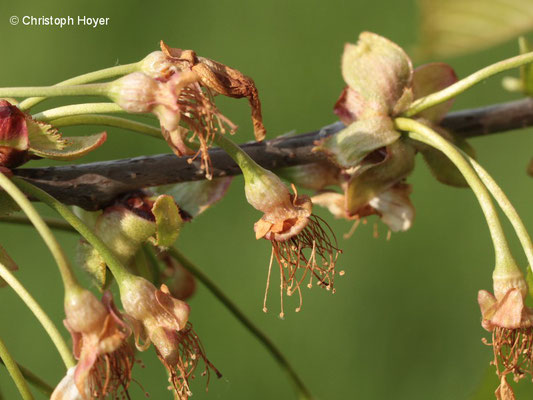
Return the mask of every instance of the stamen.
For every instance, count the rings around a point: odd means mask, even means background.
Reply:
[[[266,305],[268,293],[270,282],[271,271],[273,262],[274,254],[274,249],[272,248],[269,266],[268,270],[266,287],[264,297],[263,311],[266,313],[268,310],[267,306]]]
[[[361,221],[361,219],[359,218],[357,218],[354,223],[350,229],[347,233],[343,234],[343,238],[345,239],[349,239],[355,232]]]

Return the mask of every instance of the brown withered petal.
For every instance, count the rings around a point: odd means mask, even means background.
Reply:
[[[162,41],[160,41],[161,49],[166,56],[178,62],[188,62],[192,70],[197,73],[202,84],[207,88],[216,93],[235,98],[240,98],[244,97],[248,98],[252,111],[252,118],[256,140],[260,141],[264,139],[266,135],[266,130],[262,121],[261,105],[257,89],[253,80],[243,74],[239,71],[223,64],[207,58],[197,56],[195,52],[191,50],[183,50],[169,47]]]

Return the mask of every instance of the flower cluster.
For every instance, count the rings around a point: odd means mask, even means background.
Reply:
[[[150,281],[139,277],[131,276],[119,282],[121,298],[127,317],[133,326],[137,348],[143,351],[153,342],[158,357],[169,373],[169,382],[180,400],[185,400],[192,394],[189,385],[189,379],[194,377],[194,372],[199,361],[203,360],[205,367],[203,375],[209,375],[212,369],[218,377],[222,376],[217,369],[209,362],[199,339],[189,321],[190,308],[186,303],[171,296],[168,288],[164,285],[158,290]]]
[[[64,322],[72,337],[74,355],[79,362],[73,371],[69,372],[52,396],[52,400],[71,399],[71,393],[85,394],[79,398],[103,398],[107,396],[118,397],[120,388],[126,394],[132,377],[131,373],[134,363],[134,352],[127,340],[131,334],[131,330],[114,304],[110,292],[105,292],[101,303],[90,291],[82,289],[71,291],[67,294],[65,301],[66,318]]]
[[[414,155],[420,151],[436,178],[443,183],[459,187],[467,185],[462,176],[451,162],[439,151],[423,144],[406,139],[395,129],[393,119],[403,113],[413,101],[453,84],[457,79],[452,68],[442,63],[431,63],[413,69],[411,61],[401,48],[387,39],[369,32],[362,32],[357,44],[346,44],[342,60],[342,74],[347,84],[336,103],[333,110],[347,127],[335,135],[323,140],[315,149],[327,154],[327,159],[312,166],[295,167],[298,171],[286,171],[287,176],[296,176],[296,183],[319,192],[312,200],[317,204],[327,207],[336,217],[356,220],[372,214],[378,215],[391,231],[405,231],[411,227],[416,212],[409,198],[411,187],[404,182],[414,168]],[[437,130],[444,137],[472,154],[466,142],[437,126],[453,104],[451,100],[420,112],[417,117]],[[340,186],[342,193],[325,188],[329,186]],[[313,180],[303,177],[307,172],[312,177],[322,177]]]
[[[214,95],[219,94],[235,98],[248,97],[252,110],[252,118],[256,140],[263,140],[267,133],[262,122],[261,105],[254,81],[237,70],[212,60],[197,56],[194,51],[171,48],[161,41],[161,51],[152,53],[143,61],[142,72],[134,72],[114,82],[109,96],[126,111],[133,113],[154,113],[159,119],[163,136],[175,154],[179,156],[192,155],[191,162],[200,155],[207,179],[211,179],[211,163],[208,151],[215,134],[229,132],[234,133],[237,127],[219,111],[213,101]],[[198,140],[198,147],[192,144],[194,138]]]
[[[514,399],[514,394],[506,380],[507,374],[512,374],[515,381],[519,381],[528,374],[533,378],[533,309],[525,305],[525,301],[528,291],[528,286],[521,272],[517,270],[510,273],[497,273],[493,274],[494,288],[494,295],[482,289],[478,294],[478,301],[482,315],[482,325],[484,329],[492,333],[492,343],[484,339],[484,343],[493,347],[494,357],[492,364],[496,366],[497,373],[501,381],[497,394],[500,399]]]

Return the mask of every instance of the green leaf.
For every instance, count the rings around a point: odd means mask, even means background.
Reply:
[[[18,270],[18,266],[17,265],[9,255],[5,249],[0,245],[0,263],[4,266],[9,270],[12,271]],[[1,278],[0,279],[0,288],[6,286],[7,283]]]
[[[325,140],[314,149],[317,151],[322,151],[326,153],[335,164],[343,168],[356,167],[368,154],[377,149],[391,144],[400,138],[400,133],[394,130],[392,120],[384,116],[375,116],[375,117],[358,120],[351,124],[341,131]]]
[[[176,203],[179,205],[180,209],[195,217],[202,213],[211,206],[223,198],[227,191],[233,178],[231,177],[224,177],[211,180],[205,180],[168,185],[162,186],[155,188],[156,193],[167,194],[173,197]]]
[[[180,214],[179,209],[173,197],[169,195],[161,195],[156,200],[152,208],[152,214],[154,215],[156,222],[156,246],[169,247],[174,243],[179,235],[183,221]]]
[[[361,102],[365,103],[364,108],[381,114],[390,115],[400,98],[405,97],[405,92],[410,90],[413,71],[411,61],[404,51],[399,46],[385,38],[371,32],[362,32],[356,45],[346,43],[342,59],[342,74],[349,87],[356,92]]]
[[[417,55],[423,58],[443,58],[455,56],[491,47],[527,32],[533,29],[533,2],[521,0],[447,0],[443,1],[427,0],[418,0],[420,11],[421,20],[419,36],[419,42],[416,48]]]

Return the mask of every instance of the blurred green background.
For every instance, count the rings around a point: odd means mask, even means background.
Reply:
[[[303,311],[297,314],[288,310],[285,321],[278,318],[276,296],[271,296],[270,313],[262,313],[262,300],[270,248],[266,241],[255,241],[252,225],[261,215],[245,203],[241,178],[236,178],[225,200],[185,227],[178,246],[229,294],[255,324],[261,327],[289,358],[317,399],[443,399],[490,398],[497,384],[493,382],[479,393],[478,388],[486,373],[492,352],[480,340],[488,335],[482,330],[476,298],[478,289],[490,289],[493,255],[487,227],[471,191],[446,187],[434,181],[420,158],[415,172],[409,180],[414,186],[412,198],[418,214],[412,230],[385,240],[386,229],[380,224],[380,239],[372,239],[372,223],[360,227],[348,241],[341,238],[351,225],[318,211],[331,225],[345,250],[338,264],[347,274],[337,280],[336,295],[316,288],[305,292]],[[376,31],[408,49],[415,43],[418,14],[414,1],[271,1],[267,2],[206,0],[195,2],[87,1],[77,2],[28,0],[1,4],[0,37],[3,41],[0,86],[45,85],[100,68],[136,61],[157,48],[161,38],[174,47],[187,48],[236,68],[253,77],[259,89],[269,138],[293,130],[305,132],[336,121],[331,109],[343,86],[339,65],[344,42],[354,42],[362,30]],[[197,291],[191,302],[191,319],[206,348],[210,359],[225,376],[212,382],[206,395],[203,378],[193,382],[194,399],[294,399],[294,391],[283,372],[264,349],[201,284]],[[472,140],[480,160],[506,191],[529,228],[533,231],[532,180],[524,172],[533,151],[532,129]],[[10,289],[0,290],[0,334],[16,359],[55,385],[65,373],[61,360],[42,328]],[[51,256],[33,229],[0,224],[0,241],[21,267],[17,275],[61,327],[63,315],[61,282]],[[83,160],[91,161],[169,152],[166,143],[110,128],[107,144]],[[110,17],[107,27],[81,27],[11,26],[8,19],[13,15]],[[153,399],[171,398],[162,366],[151,350],[141,355],[147,368],[136,368],[134,376]],[[516,43],[510,42],[489,50],[449,60],[460,77],[493,62],[516,54]],[[501,89],[500,78],[493,78],[458,98],[455,109],[485,105],[516,98]],[[219,99],[221,110],[241,127],[235,139],[243,142],[253,138],[247,101]],[[18,395],[4,368],[0,368],[0,388],[5,399],[16,399]],[[73,234],[57,234],[73,261],[77,238]],[[133,400],[145,397],[135,382],[130,390]],[[98,128],[67,128],[66,133],[90,132]],[[36,111],[61,103],[55,100],[42,104]],[[513,237],[516,256],[526,263]],[[518,388],[526,392],[531,384],[526,382]],[[44,160],[31,165],[48,165]]]

